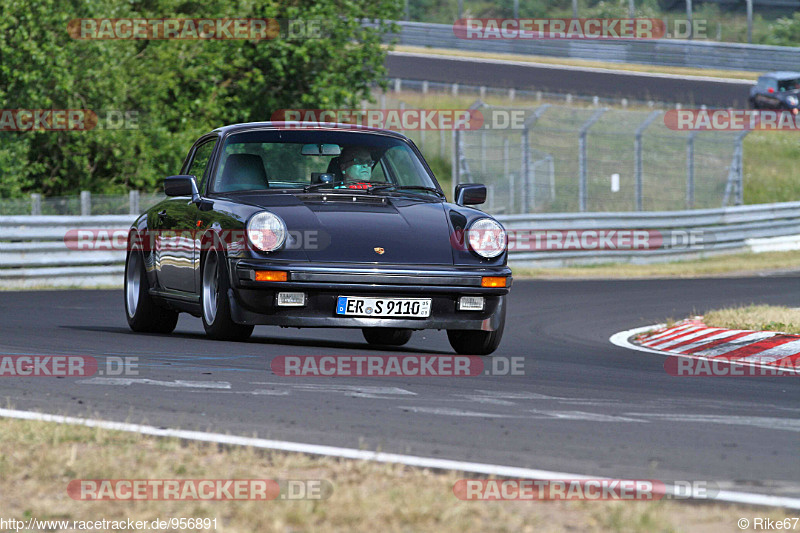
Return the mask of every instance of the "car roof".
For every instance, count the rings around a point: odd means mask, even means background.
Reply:
[[[800,72],[784,71],[777,71],[773,72],[765,73],[759,77],[767,77],[774,78],[778,80],[796,79],[800,78]]]
[[[270,121],[266,122],[255,122],[231,124],[214,129],[211,133],[218,133],[224,136],[233,133],[242,131],[265,130],[274,130],[297,131],[305,130],[312,131],[339,131],[345,133],[349,132],[368,133],[379,135],[384,135],[406,140],[407,137],[395,131],[387,130],[352,124],[336,123],[312,123],[315,125],[306,127],[300,126],[298,122],[289,122]]]

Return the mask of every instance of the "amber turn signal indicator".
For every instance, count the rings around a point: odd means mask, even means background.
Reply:
[[[255,271],[255,281],[284,282],[288,280],[287,272],[281,271]]]
[[[482,277],[481,286],[491,288],[506,287],[507,279],[506,277],[496,277],[486,276]]]

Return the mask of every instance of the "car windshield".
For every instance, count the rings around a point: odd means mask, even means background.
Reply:
[[[226,138],[210,190],[214,192],[257,191],[277,191],[294,190],[304,192],[319,189],[350,189],[373,193],[439,195],[439,187],[411,146],[402,140],[383,135],[359,132],[335,131],[290,131],[266,130],[232,134]]]
[[[800,89],[800,79],[789,79],[787,80],[778,80],[778,86],[780,91],[792,91]]]

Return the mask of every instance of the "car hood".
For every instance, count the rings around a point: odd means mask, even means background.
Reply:
[[[299,246],[310,261],[331,262],[351,262],[401,264],[426,264],[453,265],[450,227],[441,202],[422,201],[411,198],[386,195],[344,194],[317,194],[297,195],[277,195],[249,196],[240,200],[263,208],[279,216],[284,220],[293,240],[287,246]]]

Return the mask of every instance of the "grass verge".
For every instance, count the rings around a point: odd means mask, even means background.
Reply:
[[[778,521],[789,515],[782,510],[757,509],[739,505],[714,504],[696,505],[673,501],[643,502],[489,502],[457,500],[451,488],[464,474],[285,453],[158,438],[92,428],[0,418],[0,489],[5,519],[86,520],[145,520],[179,518],[217,518],[217,531],[235,532],[268,531],[484,531],[674,531],[711,532],[734,529],[739,517],[766,516]],[[318,501],[305,500],[181,502],[171,501],[74,501],[67,495],[66,486],[73,479],[326,479],[334,485],[330,499]]]
[[[753,305],[709,311],[704,316],[704,322],[707,326],[731,329],[741,329],[761,331],[779,331],[785,333],[800,334],[800,309],[779,306],[759,305]]]
[[[719,255],[695,260],[643,265],[624,263],[605,263],[592,265],[570,266],[559,268],[540,268],[512,267],[515,279],[526,278],[548,279],[565,278],[610,279],[683,278],[725,276],[745,276],[771,272],[800,271],[800,251],[787,251],[788,252],[747,253]]]

